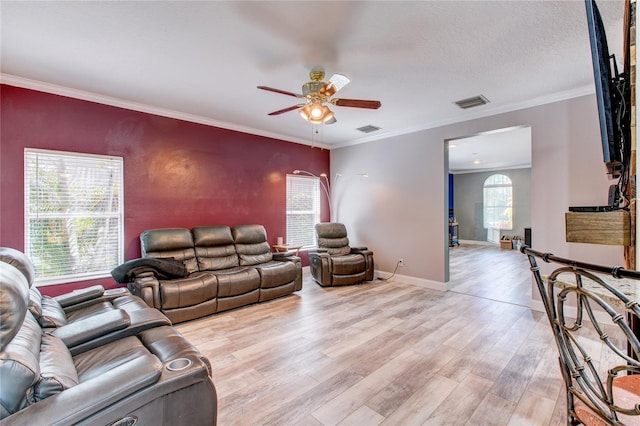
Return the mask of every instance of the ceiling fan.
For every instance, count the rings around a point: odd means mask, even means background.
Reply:
[[[338,106],[373,109],[377,109],[381,106],[381,102],[376,100],[364,100],[331,98],[334,94],[350,82],[349,78],[341,74],[333,74],[327,82],[324,82],[325,72],[319,69],[314,69],[309,74],[310,80],[302,86],[302,90],[303,94],[299,94],[265,86],[256,86],[260,89],[295,97],[304,100],[304,103],[298,104],[293,106],[269,113],[270,116],[277,115],[291,111],[297,110],[303,119],[313,124],[331,124],[336,122],[334,114],[326,104],[329,103]]]

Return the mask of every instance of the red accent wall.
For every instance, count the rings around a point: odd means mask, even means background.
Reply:
[[[24,227],[23,162],[24,148],[37,148],[117,156],[124,157],[125,260],[140,257],[139,234],[146,229],[224,224],[229,225],[258,223],[266,226],[269,242],[275,244],[277,237],[286,235],[285,199],[286,183],[285,174],[301,168],[316,174],[329,173],[329,151],[304,145],[129,110],[5,85],[0,85],[0,245],[24,250]],[[98,283],[108,288],[116,286],[115,282],[110,278],[40,288],[44,294],[54,295]],[[325,198],[322,219],[329,220]],[[304,265],[308,264],[307,254],[302,253]]]

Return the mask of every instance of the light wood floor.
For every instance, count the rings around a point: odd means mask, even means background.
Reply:
[[[464,244],[450,248],[450,280],[449,284],[452,291],[504,302],[528,306],[531,298],[531,286],[532,280],[527,257],[517,250],[502,250],[495,246]]]
[[[545,315],[530,310],[521,295],[530,291],[531,286],[527,270],[521,277],[521,262],[527,259],[519,253],[457,248],[452,249],[452,279],[455,283],[454,291],[440,292],[398,282],[377,281],[363,285],[323,289],[306,277],[303,290],[291,296],[178,325],[178,329],[210,359],[218,395],[218,425],[565,425],[563,386],[558,370],[556,350]]]

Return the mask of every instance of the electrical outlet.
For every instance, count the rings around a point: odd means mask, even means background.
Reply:
[[[402,258],[401,257],[398,261],[398,265],[401,267],[405,266],[404,265],[404,259]]]

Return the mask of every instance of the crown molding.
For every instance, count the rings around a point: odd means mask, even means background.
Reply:
[[[333,149],[345,147],[389,138],[431,129],[444,126],[473,120],[524,109],[562,101],[589,95],[595,93],[595,87],[590,85],[566,91],[556,93],[521,102],[504,105],[499,107],[489,108],[481,108],[479,111],[468,114],[463,117],[458,117],[430,122],[420,126],[401,130],[401,131],[382,133],[348,142],[339,143],[332,146]]]
[[[595,93],[594,86],[585,86],[575,89],[537,98],[519,103],[514,103],[494,108],[483,108],[477,112],[454,118],[430,122],[420,126],[393,132],[387,132],[350,141],[342,142],[332,145],[328,145],[311,140],[292,138],[285,135],[269,132],[254,128],[216,120],[209,118],[112,97],[90,92],[3,73],[0,73],[0,83],[9,85],[102,104],[131,110],[230,130],[309,146],[329,150],[371,142],[453,124],[510,112],[588,95]]]
[[[242,126],[209,118],[148,105],[86,91],[29,79],[8,74],[0,73],[0,83],[8,85],[92,102],[155,115],[201,124],[254,135],[306,145],[317,148],[332,149],[327,145],[309,140],[303,140],[265,131],[247,126]]]

